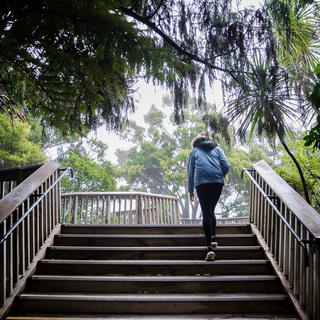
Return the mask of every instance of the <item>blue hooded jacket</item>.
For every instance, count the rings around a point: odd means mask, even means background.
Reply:
[[[189,156],[188,167],[188,192],[194,192],[194,189],[201,184],[208,183],[224,183],[224,178],[229,171],[230,165],[227,160],[222,150],[218,147],[211,141],[198,141],[194,146]]]

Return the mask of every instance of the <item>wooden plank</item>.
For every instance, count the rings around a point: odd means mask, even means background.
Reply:
[[[88,225],[81,225],[64,224],[62,227],[62,233],[88,233],[95,234],[99,233],[112,234],[176,234],[203,234],[203,229],[201,225],[168,225],[164,224],[156,225],[125,225],[127,226],[119,225],[94,225],[96,226]],[[250,224],[231,224],[229,225],[226,224],[222,225],[217,225],[217,234],[238,234],[242,233],[249,234],[250,232]]]
[[[18,206],[22,204],[25,199],[32,193],[37,190],[38,187],[42,184],[43,180],[50,176],[52,174],[59,168],[59,164],[53,161],[49,161],[42,166],[36,171],[27,178],[21,183],[11,192],[5,196],[0,201],[0,223],[10,215]]]
[[[29,312],[35,310],[42,312],[84,312],[88,313],[92,312],[99,313],[127,313],[128,304],[130,307],[130,312],[141,314],[152,314],[159,313],[163,314],[174,313],[211,313],[215,312],[220,313],[235,313],[248,312],[288,314],[292,312],[292,310],[286,296],[278,294],[198,294],[169,294],[163,295],[153,294],[125,294],[121,295],[117,294],[101,295],[66,295],[44,294],[40,295],[30,294],[31,295],[23,294],[19,297],[18,304],[24,311]]]
[[[59,234],[61,230],[61,226],[59,223],[53,230],[51,234],[35,257],[25,274],[19,279],[14,289],[12,290],[11,291],[11,295],[6,299],[4,304],[0,309],[0,319],[4,319],[8,311],[12,305],[15,298],[15,297],[23,291],[25,287],[27,279],[29,276],[33,275],[36,269],[37,264],[40,260],[44,258],[47,248],[52,245],[54,237],[58,232]]]
[[[278,293],[282,291],[281,285],[279,279],[274,276],[249,276],[245,275],[241,276],[154,276],[74,276],[56,276],[34,275],[28,284],[27,292],[39,292],[43,293],[54,292],[64,293],[68,292],[107,293],[160,293],[164,294],[171,293],[232,293],[236,292],[249,293]]]
[[[104,260],[51,260],[45,259],[39,262],[38,267],[38,273],[45,274],[86,274],[105,275],[109,274],[116,275],[142,275],[140,274],[156,275],[160,274],[164,275],[168,274],[173,275],[215,274],[224,275],[241,275],[252,274],[258,275],[272,274],[272,270],[270,264],[267,260],[217,260],[213,263],[208,263],[202,260],[183,261],[179,260],[172,261],[168,260],[129,260],[131,261],[117,260],[110,261]]]
[[[47,258],[60,259],[97,259],[101,260],[116,259],[173,259],[177,260],[192,259],[197,260],[204,259],[206,252],[206,247],[127,247],[101,247],[63,246],[51,246],[47,251]],[[219,247],[215,249],[216,259],[264,259],[264,254],[260,247],[251,246],[249,247],[243,247]]]
[[[295,309],[301,320],[309,320],[309,318],[305,311],[302,309],[296,297],[293,293],[292,288],[288,280],[283,274],[279,268],[276,261],[270,253],[269,251],[269,247],[261,236],[259,230],[252,224],[251,226],[253,233],[257,236],[258,242],[263,248],[268,259],[271,262],[272,266],[280,280],[292,303]]]

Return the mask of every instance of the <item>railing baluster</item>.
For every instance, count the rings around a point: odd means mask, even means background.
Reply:
[[[6,269],[7,263],[7,256],[6,249],[8,242],[3,242],[5,243],[0,244],[0,306],[2,306],[3,305],[6,298],[7,288],[6,290],[7,284],[6,280],[7,278],[7,267]],[[0,225],[0,238],[2,238],[6,233],[6,220],[1,224]]]

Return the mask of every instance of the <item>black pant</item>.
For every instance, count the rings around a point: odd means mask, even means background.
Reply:
[[[216,235],[216,225],[215,208],[220,197],[222,191],[223,185],[222,183],[205,183],[207,184],[202,184],[196,187],[197,194],[199,199],[203,217],[203,227],[205,235],[205,238],[207,246],[211,246],[211,238]]]

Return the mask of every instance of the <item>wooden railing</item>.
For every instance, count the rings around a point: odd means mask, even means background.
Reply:
[[[179,224],[179,215],[178,199],[174,197],[151,194],[138,192],[134,193],[126,192],[76,192],[72,193],[66,193],[61,195],[62,207],[62,223],[91,224]]]
[[[283,274],[285,275],[291,287],[293,295],[296,296],[300,304],[312,320],[320,319],[320,215],[269,166],[263,161],[259,161],[250,169],[243,169],[250,178],[250,222],[256,225],[256,226],[269,248],[272,255]]]
[[[33,165],[29,166],[20,168],[0,169],[0,199],[1,199],[7,194],[11,192],[17,185],[23,181],[40,167],[42,165]]]
[[[56,234],[60,225],[60,185],[59,181],[66,172],[60,175],[59,164],[54,162],[47,162],[30,175],[30,172],[23,174],[20,168],[14,176],[28,176],[25,180],[18,185],[0,200],[0,318],[2,319],[5,312],[13,301],[14,297],[23,287],[28,276],[34,271],[36,263],[44,254],[45,248],[55,232]]]

